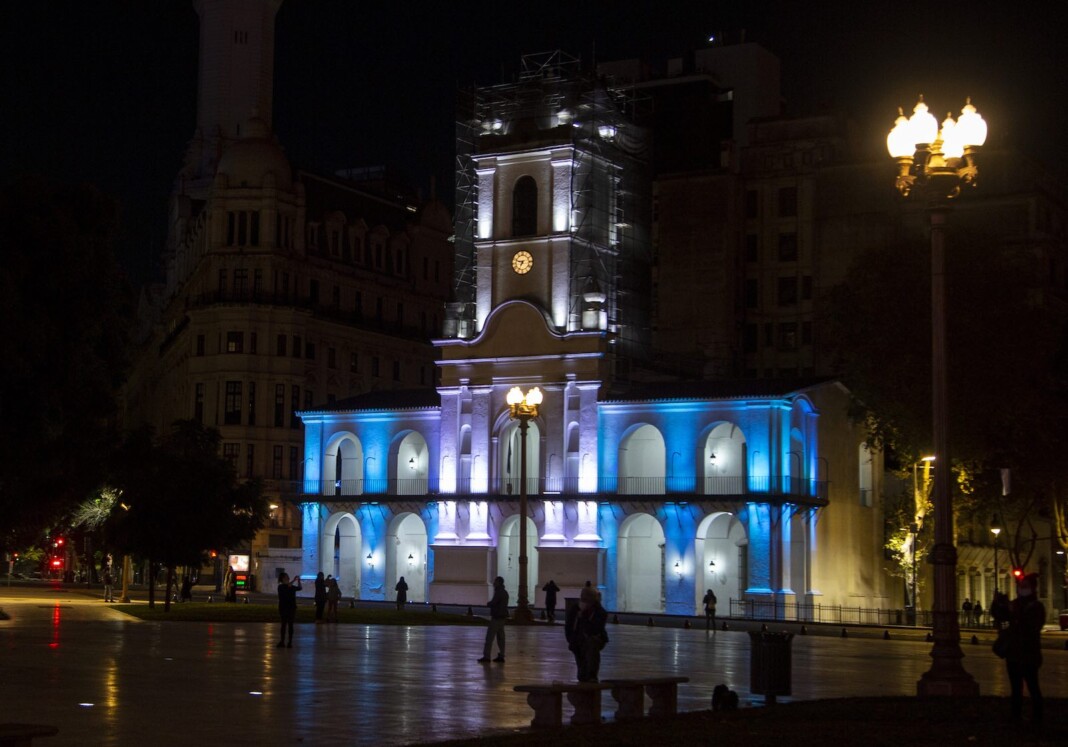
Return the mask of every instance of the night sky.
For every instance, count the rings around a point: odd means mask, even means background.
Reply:
[[[940,119],[970,95],[990,125],[991,144],[1010,143],[1045,161],[1058,175],[1068,172],[1063,76],[1068,49],[1055,17],[1058,3],[958,2],[919,3],[752,1],[690,3],[574,0],[525,4],[510,2],[386,2],[379,0],[286,0],[277,18],[274,125],[293,164],[321,171],[368,165],[390,165],[426,191],[433,174],[441,197],[451,201],[455,92],[458,86],[512,79],[521,54],[561,49],[584,60],[678,56],[717,33],[761,43],[782,59],[786,113],[798,115],[830,110],[851,115],[877,155],[899,105],[910,108],[922,91]],[[151,278],[164,236],[167,195],[195,123],[197,18],[189,0],[41,2],[0,3],[0,178],[6,183],[22,173],[38,173],[63,181],[92,181],[121,202],[123,219],[119,255],[134,280]]]

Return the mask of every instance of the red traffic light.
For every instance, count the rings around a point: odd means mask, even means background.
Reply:
[[[55,541],[56,546],[63,546],[65,541],[63,537],[57,537]]]
[[[57,568],[62,567],[63,563],[62,559],[57,558],[52,560],[52,567]]]

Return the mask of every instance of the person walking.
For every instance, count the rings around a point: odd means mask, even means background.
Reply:
[[[1011,714],[1014,721],[1022,717],[1022,685],[1026,682],[1032,708],[1032,721],[1037,724],[1043,720],[1044,701],[1039,684],[1038,673],[1043,661],[1041,649],[1041,633],[1047,615],[1044,606],[1037,598],[1038,575],[1030,572],[1017,582],[1017,597],[1008,605],[1007,610],[1001,609],[996,617],[1001,625],[998,636],[1006,638],[1004,652],[1011,693]],[[991,614],[995,613],[992,605]]]
[[[542,591],[545,592],[545,602],[546,618],[550,624],[555,623],[555,611],[557,600],[557,593],[561,590],[551,578],[546,585],[542,587]]]
[[[317,573],[314,584],[315,622],[318,624],[323,622],[323,614],[327,599],[327,582],[322,571]]]
[[[192,602],[192,574],[187,571],[183,577],[180,592],[180,598],[182,602]]]
[[[606,626],[608,614],[601,604],[596,591],[591,587],[584,587],[580,594],[579,604],[568,607],[565,618],[565,634],[569,650],[573,653],[577,667],[577,677],[579,682],[598,682],[601,652],[608,642]]]
[[[508,608],[509,596],[505,586],[503,577],[495,577],[493,595],[488,604],[490,612],[490,619],[486,634],[483,653],[478,662],[484,664],[490,662],[490,656],[493,640],[496,639],[498,650],[498,656],[492,660],[498,663],[505,663],[505,624],[508,618]]]
[[[327,584],[326,595],[326,621],[335,623],[338,623],[338,611],[341,594],[337,579],[331,576]]]
[[[114,603],[113,594],[113,579],[110,568],[105,567],[103,576],[104,590],[104,601],[107,603]]]
[[[395,586],[396,596],[396,607],[398,611],[401,611],[406,603],[407,597],[408,586],[403,576],[401,576],[398,582]]]
[[[277,647],[286,646],[292,649],[292,642],[294,625],[297,608],[296,593],[303,588],[299,576],[291,583],[289,575],[283,572],[279,577],[278,590],[278,601],[281,624],[280,637]]]
[[[708,589],[704,595],[703,602],[706,618],[706,632],[710,630],[715,634],[716,623],[715,618],[716,614],[717,598],[712,589]]]
[[[962,604],[961,611],[962,609],[962,624],[968,626],[972,625],[972,617],[973,605],[969,598],[965,598]]]

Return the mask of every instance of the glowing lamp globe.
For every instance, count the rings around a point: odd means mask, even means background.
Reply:
[[[970,146],[975,147],[982,146],[985,142],[987,135],[987,124],[971,103],[970,97],[963,108],[956,125],[957,136],[965,147]]]
[[[928,107],[921,96],[914,108],[914,113],[909,119],[910,136],[914,145],[921,144],[931,144],[937,139],[938,131],[938,123],[934,116],[930,113]]]

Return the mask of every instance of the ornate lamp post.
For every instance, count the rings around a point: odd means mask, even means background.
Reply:
[[[935,544],[931,556],[933,567],[933,632],[932,665],[917,684],[919,695],[979,695],[978,683],[962,668],[959,623],[956,611],[956,575],[957,553],[953,541],[952,524],[953,520],[947,431],[945,270],[945,226],[949,208],[947,202],[959,196],[962,186],[975,186],[978,174],[976,156],[986,137],[986,124],[968,99],[957,122],[949,115],[940,128],[921,97],[908,120],[901,111],[887,139],[888,151],[898,164],[895,186],[903,196],[926,200],[930,228],[932,291],[932,408],[935,454],[943,468],[935,471],[933,498]]]
[[[539,387],[533,387],[524,395],[519,387],[514,387],[508,392],[506,400],[509,406],[511,419],[519,421],[521,441],[520,448],[520,513],[519,586],[517,604],[513,617],[514,621],[524,623],[533,622],[534,616],[529,604],[528,593],[527,520],[528,511],[527,466],[527,433],[530,419],[538,417],[538,408],[544,398]]]

